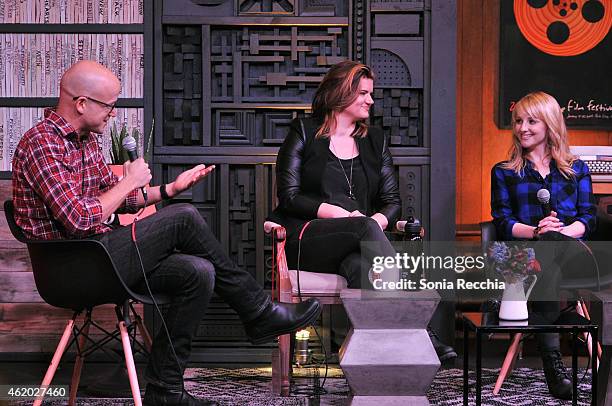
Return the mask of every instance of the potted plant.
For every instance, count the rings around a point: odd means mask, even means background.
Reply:
[[[123,163],[129,160],[128,154],[123,147],[123,140],[128,136],[129,132],[126,125],[123,125],[119,131],[115,122],[110,130],[111,145],[110,152],[111,162],[109,166],[113,173],[121,179],[123,176]],[[146,162],[151,163],[152,138],[154,127],[154,122],[153,120],[145,151],[142,155]],[[125,225],[130,224],[134,221],[135,215],[129,214],[123,214],[119,215],[120,225]],[[145,217],[155,212],[155,205],[147,206],[147,207],[140,217]],[[131,132],[132,137],[136,140],[136,144],[139,145],[140,133],[137,128],[133,128]]]
[[[115,122],[110,130],[111,145],[110,152],[110,156],[111,160],[110,165],[113,168],[118,166],[121,168],[120,172],[112,171],[118,176],[122,176],[122,166],[129,158],[127,152],[123,147],[123,140],[128,136],[129,132],[125,123],[119,131]],[[142,155],[146,162],[151,162],[151,155],[152,151],[151,147],[152,143],[152,138],[154,127],[154,120],[153,120],[147,143],[147,145],[143,155]],[[138,128],[132,128],[132,137],[136,140],[136,144],[139,145],[140,133]]]

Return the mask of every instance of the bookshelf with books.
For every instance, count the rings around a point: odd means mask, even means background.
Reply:
[[[0,179],[9,179],[14,149],[24,132],[42,118],[44,108],[54,106],[57,102],[60,76],[70,66],[79,60],[88,59],[95,60],[106,66],[117,75],[122,85],[115,122],[118,127],[138,128],[142,135],[152,121],[152,113],[146,106],[152,106],[152,93],[146,89],[152,75],[152,65],[148,59],[152,49],[151,9],[145,0],[0,0]],[[101,149],[108,151],[111,123],[100,137]]]

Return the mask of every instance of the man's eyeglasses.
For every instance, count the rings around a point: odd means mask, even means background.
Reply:
[[[116,105],[116,103],[112,104],[109,104],[91,97],[87,96],[77,96],[73,97],[73,101],[75,101],[82,97],[97,103],[107,108],[109,114],[115,109]]]

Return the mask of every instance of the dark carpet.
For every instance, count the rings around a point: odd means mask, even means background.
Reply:
[[[349,389],[340,368],[330,368],[327,379],[323,382],[324,369],[310,368],[294,369],[294,383],[289,397],[273,396],[270,389],[270,368],[214,369],[195,368],[187,370],[185,386],[195,397],[218,401],[222,405],[284,406],[289,405],[344,405],[348,404]],[[569,405],[572,401],[560,401],[549,396],[542,370],[536,370],[528,368],[517,368],[505,382],[498,396],[491,394],[499,369],[483,369],[483,381],[482,404],[494,406],[513,406],[528,405],[541,406]],[[462,369],[447,369],[439,371],[427,395],[431,405],[455,406],[463,404],[462,389]],[[129,399],[79,398],[78,405],[105,406],[134,405]],[[579,372],[579,405],[590,405],[590,370],[582,381],[584,370]],[[475,404],[475,374],[470,372],[470,405]],[[66,402],[48,402],[44,405],[62,405]]]

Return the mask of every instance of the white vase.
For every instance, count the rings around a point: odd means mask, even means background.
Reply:
[[[500,321],[527,321],[528,317],[527,300],[538,278],[534,275],[530,275],[533,276],[533,281],[525,293],[524,282],[525,278],[508,278],[505,283],[505,289],[503,293],[499,313],[499,317]]]

